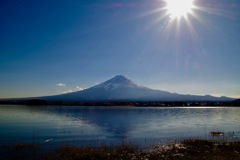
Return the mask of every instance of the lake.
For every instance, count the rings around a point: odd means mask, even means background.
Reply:
[[[196,107],[187,108],[173,107],[166,108],[148,107],[111,107],[99,106],[95,107],[89,106],[35,106],[13,105],[0,105],[0,146],[6,146],[21,143],[31,143],[51,147],[62,145],[93,146],[102,145],[107,145],[123,143],[134,143],[143,146],[148,146],[160,143],[171,143],[177,140],[189,138],[224,138],[222,137],[211,137],[208,132],[215,131],[221,131],[225,133],[224,137],[230,140],[238,140],[240,136],[240,107],[202,107],[204,108]]]

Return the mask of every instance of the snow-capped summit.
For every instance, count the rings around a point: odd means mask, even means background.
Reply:
[[[102,83],[96,86],[92,87],[93,88],[103,88],[107,90],[110,89],[125,88],[135,88],[140,87],[140,86],[134,83],[133,82],[122,75],[118,75],[114,77],[113,78]]]

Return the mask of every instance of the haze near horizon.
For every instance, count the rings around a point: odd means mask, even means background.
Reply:
[[[181,94],[226,96],[240,99],[240,65],[239,61],[240,57],[240,2],[236,0],[229,1],[225,0],[186,0],[181,3],[176,0],[117,0],[109,1],[105,0],[79,1],[75,0],[71,1],[55,0],[49,1],[9,0],[0,2],[0,36],[0,98],[14,98],[53,95],[78,91],[96,85],[117,75],[124,75],[139,84],[147,87]]]

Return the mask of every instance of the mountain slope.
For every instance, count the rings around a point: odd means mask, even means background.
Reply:
[[[134,83],[130,80],[124,77],[125,76],[118,75],[111,79],[104,82],[100,84],[84,90],[76,92],[53,96],[41,97],[41,99],[49,101],[75,101],[81,102],[104,101],[229,101],[233,100],[233,99],[225,97],[215,97],[207,95],[207,96],[184,95],[180,94],[157,90],[150,89],[146,87],[140,86]]]

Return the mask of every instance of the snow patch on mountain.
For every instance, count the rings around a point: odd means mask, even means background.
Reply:
[[[113,78],[98,85],[91,88],[103,88],[107,90],[111,89],[126,88],[137,88],[142,87],[138,85],[132,82],[132,81],[121,75],[117,75],[119,76],[116,76]]]

